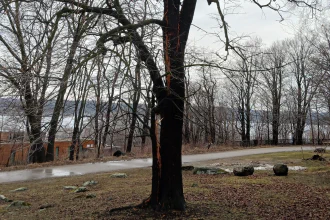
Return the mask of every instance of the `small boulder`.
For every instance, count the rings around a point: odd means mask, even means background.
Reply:
[[[63,188],[66,190],[73,190],[79,188],[76,186],[64,186]]]
[[[326,149],[324,148],[317,148],[313,151],[316,153],[325,153],[326,151]]]
[[[87,191],[87,188],[85,187],[81,187],[77,188],[74,192],[76,193],[85,192]]]
[[[90,181],[85,181],[87,182],[83,183],[83,186],[86,186],[95,185],[99,182],[92,180]]]
[[[0,195],[0,199],[1,201],[10,202],[14,202],[3,195]]]
[[[127,178],[127,177],[126,173],[115,173],[110,176],[112,178]]]
[[[113,156],[120,157],[120,156],[124,156],[125,154],[125,153],[119,150],[118,150],[114,152]]]
[[[26,202],[22,201],[14,201],[6,208],[15,207],[26,207],[30,206],[30,204]]]
[[[193,174],[206,174],[210,175],[223,174],[227,174],[228,172],[224,170],[219,168],[209,167],[197,167],[193,170]]]
[[[43,205],[42,205],[38,208],[41,209],[45,209],[54,207],[54,204],[45,204]]]
[[[7,201],[7,199],[4,195],[0,195],[0,200],[5,201]]]
[[[89,194],[85,196],[87,197],[85,198],[95,198],[97,196],[94,194]]]
[[[235,167],[233,170],[234,175],[237,176],[248,176],[253,174],[254,172],[254,167],[251,165],[249,166]]]
[[[276,164],[275,166],[274,164],[273,170],[276,176],[287,176],[288,174],[288,166],[284,164]]]
[[[14,190],[9,191],[11,192],[16,192],[25,191],[29,188],[25,187],[21,187]]]

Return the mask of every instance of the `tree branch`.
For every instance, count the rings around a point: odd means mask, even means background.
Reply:
[[[165,25],[164,24],[164,22],[160,20],[156,19],[148,19],[136,24],[129,24],[124,26],[120,26],[111,30],[106,33],[101,35],[101,36],[97,42],[97,46],[101,46],[107,41],[109,37],[118,33],[124,30],[136,30],[137,28],[145,26],[151,24],[157,24],[161,26]]]

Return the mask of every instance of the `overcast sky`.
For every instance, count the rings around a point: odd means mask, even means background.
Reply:
[[[273,41],[282,40],[293,36],[294,31],[294,27],[298,27],[299,21],[298,16],[288,13],[281,13],[286,20],[279,22],[281,18],[278,13],[268,9],[261,10],[258,6],[249,2],[240,1],[240,7],[231,7],[234,9],[225,18],[230,27],[230,37],[245,35],[260,37],[265,45],[270,45]],[[224,29],[220,29],[215,19],[211,17],[218,17],[216,5],[213,3],[209,6],[206,1],[197,1],[197,6],[194,17],[193,24],[201,28],[206,31],[222,33]],[[205,32],[193,26],[192,26],[188,44],[195,44],[199,46],[210,47],[211,49],[220,48],[221,44],[215,37],[205,36]]]

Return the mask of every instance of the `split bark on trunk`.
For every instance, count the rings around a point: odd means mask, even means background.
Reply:
[[[182,163],[181,153],[182,147],[182,138],[183,118],[185,93],[184,74],[184,53],[187,40],[196,5],[196,0],[188,1],[186,0],[181,4],[180,0],[164,0],[164,18],[165,26],[163,29],[163,35],[166,77],[166,96],[157,102],[161,118],[160,144],[154,151],[157,156],[156,162],[160,161],[159,165],[157,165],[153,174],[153,187],[151,205],[160,209],[170,209],[185,210],[185,200],[183,194],[182,173],[181,169]]]
[[[187,1],[173,0],[164,0],[163,36],[166,77],[166,89],[164,87],[160,72],[151,53],[144,43],[138,32],[133,28],[128,29],[129,39],[134,44],[138,51],[141,59],[145,64],[148,70],[153,83],[153,91],[156,97],[158,104],[156,108],[157,112],[161,117],[160,143],[158,146],[156,138],[152,136],[153,144],[153,167],[152,190],[150,198],[144,202],[156,209],[170,209],[185,210],[185,202],[183,192],[181,165],[182,132],[185,91],[184,78],[184,55],[187,40],[196,5],[196,0]],[[131,22],[126,18],[125,14],[121,8],[118,0],[113,1],[116,13],[109,8],[106,13],[116,18],[121,25],[126,26],[130,26]],[[98,45],[103,49],[102,45],[108,40],[106,35],[98,40]],[[120,43],[126,43],[116,39],[113,40]]]

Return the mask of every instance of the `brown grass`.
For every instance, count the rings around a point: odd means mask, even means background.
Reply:
[[[245,177],[238,177],[231,175],[193,175],[191,171],[183,171],[184,185],[184,191],[187,204],[186,212],[155,212],[150,209],[132,209],[110,213],[109,209],[138,204],[149,195],[151,188],[151,168],[135,169],[126,171],[128,178],[116,179],[110,177],[110,173],[93,174],[81,176],[58,178],[6,184],[1,184],[0,193],[13,200],[22,200],[31,204],[30,208],[7,208],[9,203],[0,202],[0,219],[330,219],[330,211],[328,205],[330,201],[330,168],[328,163],[314,162],[307,165],[309,170],[296,172],[290,171],[288,177],[275,177],[271,171],[256,171],[253,176]],[[298,155],[294,152],[265,155],[259,155],[258,159],[269,158],[266,162],[276,163],[284,159],[289,161],[292,156],[292,165],[296,165],[302,161],[294,158]],[[87,180],[94,180],[100,182],[96,185],[87,187],[89,191],[82,193],[75,193],[71,191],[64,190],[62,186],[71,185],[81,186]],[[233,163],[248,160],[257,159],[255,156],[231,159]],[[19,187],[28,187],[28,191],[18,192],[8,192]],[[41,211],[39,207],[50,203],[54,206]],[[96,194],[95,198],[85,198],[89,194]]]

